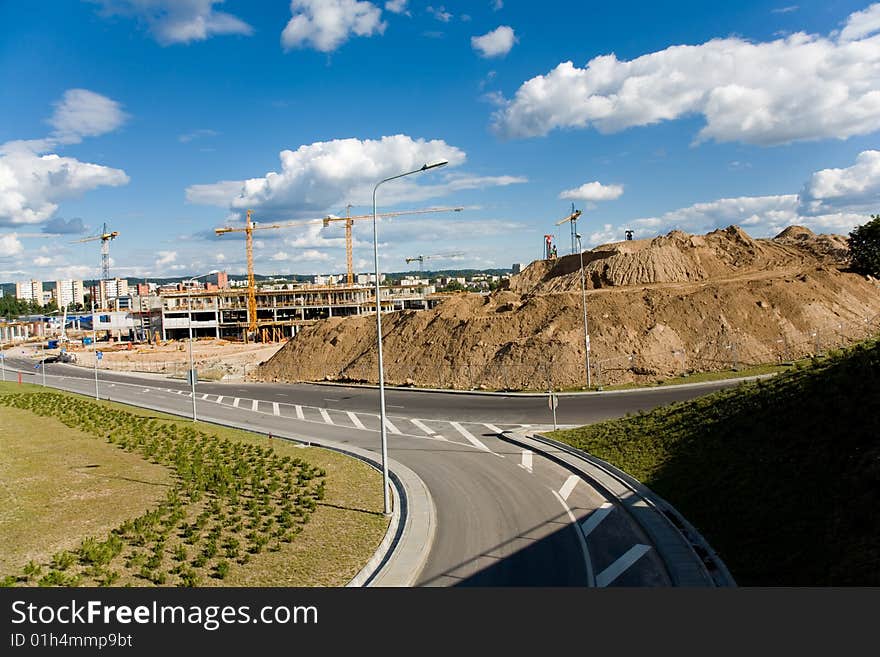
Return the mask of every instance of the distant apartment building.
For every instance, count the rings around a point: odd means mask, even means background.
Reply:
[[[371,284],[375,284],[376,279],[374,274],[358,274],[356,278],[357,284],[362,285]],[[384,283],[386,278],[384,274],[380,274],[380,283]]]
[[[53,298],[59,308],[69,307],[70,303],[84,305],[84,288],[82,280],[76,280],[71,279],[67,280],[57,280],[53,289]]]
[[[511,273],[514,274],[519,274],[521,271],[521,263],[514,263],[512,264]]]
[[[15,295],[17,299],[27,301],[33,301],[43,305],[43,281],[32,280],[27,281],[16,282],[16,291]]]
[[[229,287],[229,282],[227,273],[224,271],[220,271],[222,272],[217,272],[206,277],[205,278],[206,283],[214,285],[219,289],[225,289]]]
[[[150,285],[146,283],[137,283],[135,292],[137,296],[142,297],[149,296],[150,292]]]
[[[127,279],[118,278],[99,281],[99,285],[90,289],[97,307],[101,309],[105,309],[110,307],[113,300],[119,297],[125,297],[129,295],[129,288]]]

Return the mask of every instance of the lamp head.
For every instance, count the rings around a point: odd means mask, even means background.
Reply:
[[[430,164],[426,163],[420,170],[423,171],[430,169],[437,168],[448,164],[448,160],[445,160]]]

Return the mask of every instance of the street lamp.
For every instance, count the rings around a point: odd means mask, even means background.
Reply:
[[[192,315],[191,294],[191,290],[187,288],[188,331],[189,335],[189,376],[191,387],[192,409],[192,418],[193,422],[197,422],[196,395],[196,375],[194,366],[193,347]],[[194,281],[199,278],[215,274],[220,270],[213,270],[205,274],[198,276],[191,277],[190,280]]]
[[[581,235],[577,232],[576,237],[580,260],[580,274],[582,293],[582,301],[585,345],[587,382],[587,387],[591,388],[590,348],[590,342],[588,330],[588,325],[586,304],[585,281],[585,275],[583,261],[583,250],[581,244]]]
[[[384,385],[384,374],[382,344],[380,282],[378,251],[377,223],[376,219],[377,207],[376,196],[378,187],[386,182],[446,165],[449,162],[444,160],[433,164],[425,164],[420,168],[383,179],[375,185],[372,196],[373,210],[373,233],[376,312],[380,406],[380,426],[383,481],[383,496],[384,512],[386,516],[391,514],[389,491],[389,480],[387,458],[387,444],[386,415]]]

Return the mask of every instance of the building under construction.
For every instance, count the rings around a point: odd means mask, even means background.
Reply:
[[[244,288],[229,288],[211,291],[199,290],[168,292],[161,295],[162,340],[186,339],[191,325],[194,337],[206,337],[271,342],[294,336],[301,328],[331,317],[359,315],[375,311],[375,288],[364,286],[297,286],[289,285],[255,290],[256,304],[256,336],[249,329],[252,325],[248,312],[248,291]],[[381,288],[381,307],[383,312],[411,309],[418,310],[433,307],[443,296],[434,294],[434,287],[421,285],[389,285]]]

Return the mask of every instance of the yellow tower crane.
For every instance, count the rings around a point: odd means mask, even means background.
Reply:
[[[582,214],[580,210],[574,210],[574,204],[572,204],[572,214],[554,224],[558,226],[569,221],[570,224],[571,232],[572,255],[576,252],[577,230],[576,226],[577,220]]]
[[[98,285],[99,295],[99,299],[103,299],[107,290],[101,290],[101,283],[110,279],[110,266],[109,243],[119,235],[119,231],[108,231],[106,222],[104,223],[102,233],[72,242],[73,243],[82,243],[99,240],[101,241],[102,271],[102,278]]]
[[[244,232],[246,237],[246,253],[248,276],[248,332],[256,334],[258,328],[256,306],[255,285],[253,261],[253,240],[252,235],[254,230],[272,230],[318,223],[328,226],[333,222],[346,221],[347,285],[353,285],[354,281],[353,263],[352,226],[354,220],[372,219],[372,214],[351,216],[349,204],[347,217],[328,216],[318,219],[309,219],[259,225],[252,221],[252,210],[247,210],[245,227],[221,227],[215,229],[215,233],[219,235],[236,232]],[[407,215],[454,211],[458,212],[463,211],[462,207],[455,208],[435,208],[389,212],[377,214],[376,218],[386,218]]]

